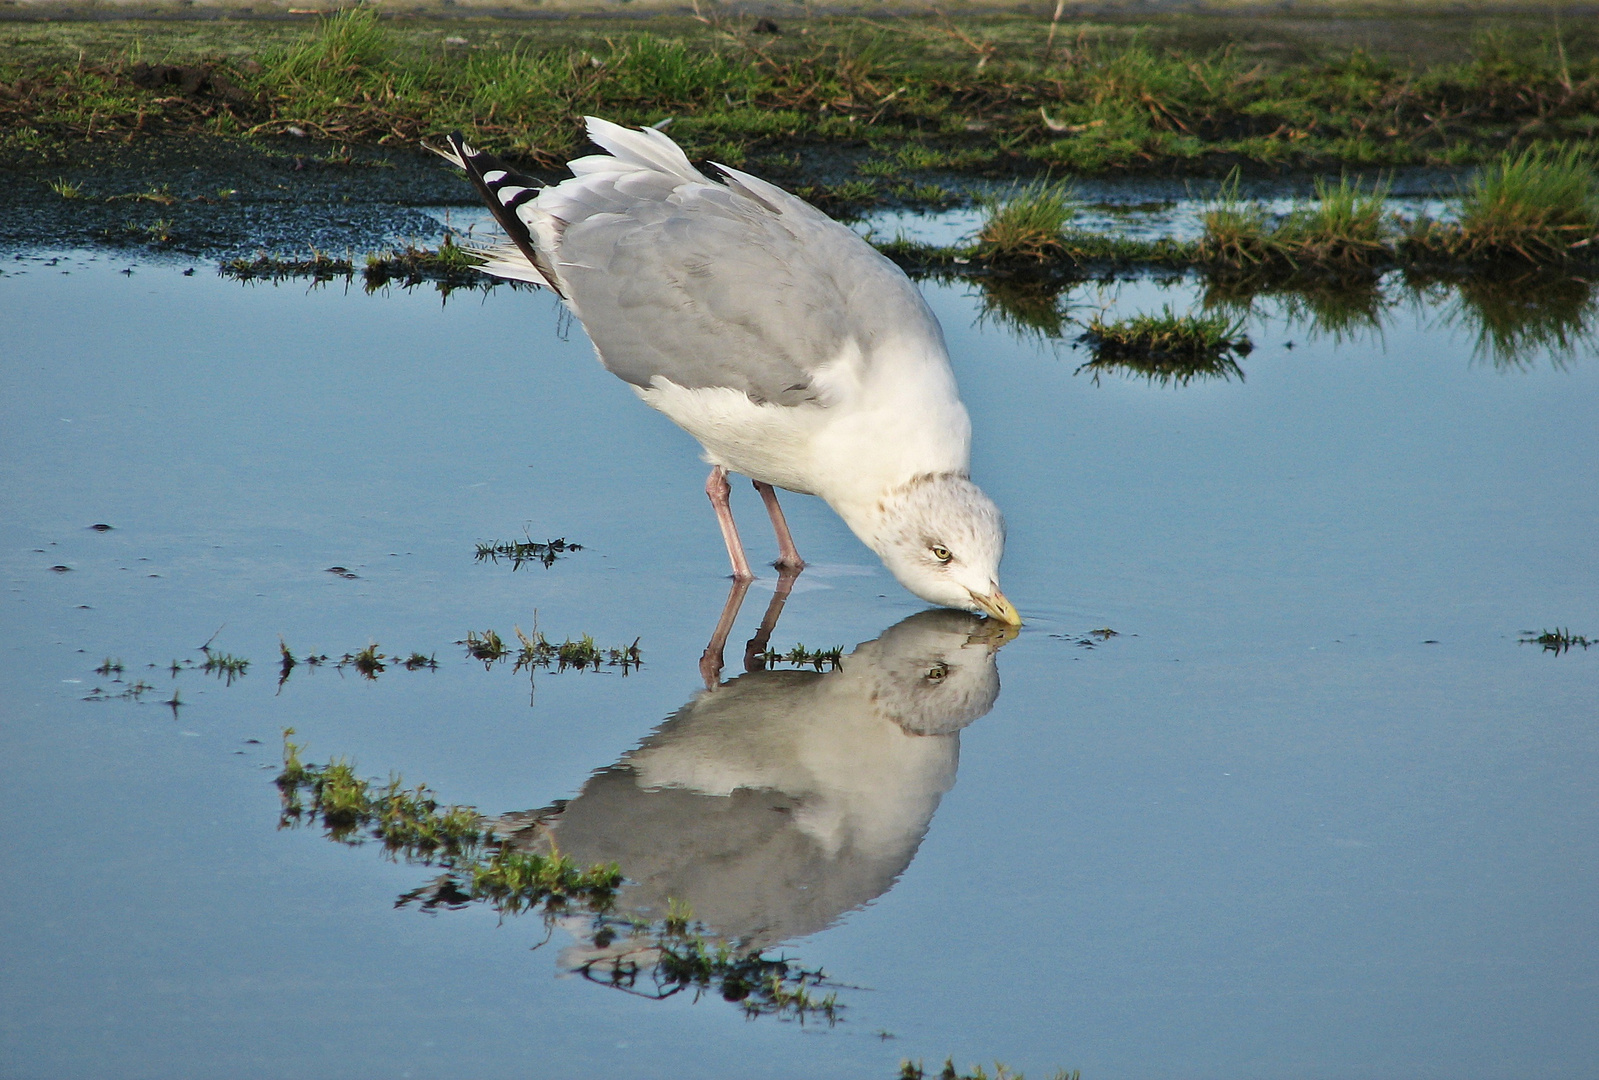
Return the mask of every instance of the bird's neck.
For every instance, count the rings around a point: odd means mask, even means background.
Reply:
[[[958,467],[912,472],[888,484],[875,485],[875,489],[861,488],[841,498],[827,497],[828,503],[858,538],[881,557],[892,542],[891,532],[897,534],[900,520],[899,509],[901,500],[911,489],[937,476],[966,475],[965,462]]]

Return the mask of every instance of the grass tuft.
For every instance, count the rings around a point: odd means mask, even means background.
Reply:
[[[1063,252],[1063,233],[1077,212],[1078,204],[1071,186],[1062,182],[1040,180],[1014,189],[1004,195],[983,195],[978,201],[987,209],[987,217],[977,236],[977,257],[991,262],[1012,261],[1042,262]]]
[[[1529,261],[1558,261],[1569,257],[1576,245],[1588,246],[1599,240],[1599,184],[1590,151],[1579,144],[1558,149],[1536,146],[1515,154],[1507,153],[1477,172],[1465,188],[1457,227],[1450,237],[1452,254],[1469,258],[1502,258],[1512,256]]]

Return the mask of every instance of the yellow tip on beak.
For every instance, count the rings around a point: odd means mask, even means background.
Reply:
[[[974,601],[991,617],[1010,626],[1022,626],[1022,619],[1014,605],[997,589],[990,595],[973,594]]]

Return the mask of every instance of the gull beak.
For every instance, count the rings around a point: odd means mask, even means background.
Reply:
[[[1022,623],[1021,617],[1014,606],[996,586],[991,594],[983,595],[973,592],[972,599],[987,615],[1007,625],[1019,627]]]

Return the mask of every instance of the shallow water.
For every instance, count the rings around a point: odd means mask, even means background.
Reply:
[[[1599,951],[1591,901],[1599,882],[1599,649],[1552,655],[1517,638],[1550,627],[1595,634],[1599,367],[1588,344],[1496,364],[1445,307],[1398,303],[1377,330],[1319,335],[1273,301],[1256,306],[1241,378],[1161,385],[1111,372],[1091,379],[1070,347],[1009,331],[966,285],[929,286],[976,429],[974,472],[1010,521],[1004,584],[1028,625],[996,653],[920,610],[823,505],[790,496],[788,516],[808,560],[770,644],[845,647],[839,675],[754,677],[702,698],[699,662],[729,589],[694,445],[599,368],[547,296],[501,289],[486,295],[230,284],[199,268],[75,253],[15,263],[0,281],[7,333],[0,404],[2,764],[12,885],[0,931],[0,1062],[15,1077],[485,1076],[891,1077],[903,1060],[1003,1061],[1036,1077],[1075,1067],[1086,1077],[1588,1077],[1599,1046]],[[444,799],[504,815],[571,800],[560,826],[583,853],[625,850],[664,891],[623,893],[642,909],[696,889],[696,915],[828,972],[844,1009],[837,1025],[750,1019],[715,995],[650,1000],[567,975],[584,942],[535,918],[394,906],[433,872],[277,824],[280,729],[293,727],[309,761],[351,755],[364,775],[426,782]],[[642,649],[642,669],[527,673],[468,661],[457,640],[534,628]],[[298,655],[382,649],[437,655],[438,670],[297,668],[278,686],[279,635]],[[913,698],[930,655],[949,657],[962,696],[886,727],[867,690]],[[1191,307],[1196,285],[1145,281],[1073,291],[1075,310]],[[525,537],[582,543],[548,567],[475,561],[476,543]],[[233,683],[169,666],[205,644],[252,661]],[[726,650],[729,679],[773,592],[771,579],[752,588]],[[759,503],[745,485],[734,497],[754,553],[769,558]],[[123,661],[121,683],[94,671],[107,657]],[[137,700],[116,697],[138,677],[155,686]]]

